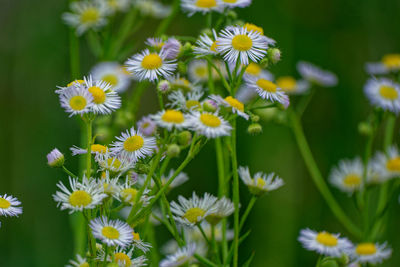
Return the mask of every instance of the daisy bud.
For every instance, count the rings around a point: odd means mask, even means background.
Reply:
[[[194,47],[191,43],[187,42],[182,46],[181,50],[181,54],[180,54],[181,56],[189,54],[193,52],[194,48]]]
[[[172,158],[174,157],[178,157],[180,153],[180,147],[176,144],[172,144],[168,146],[167,151],[167,155]]]
[[[227,13],[227,17],[234,20],[237,19],[237,13],[235,11],[231,10],[230,9]]]
[[[271,63],[275,64],[279,62],[281,59],[281,51],[277,48],[270,48],[267,50],[267,54]]]
[[[256,123],[259,122],[260,118],[258,115],[252,114],[250,117],[252,122]]]
[[[171,85],[169,81],[165,80],[163,80],[158,83],[157,88],[161,93],[166,93],[171,89]]]
[[[370,136],[372,134],[373,130],[370,124],[366,122],[360,122],[358,126],[358,130],[360,134],[366,136]]]
[[[141,174],[147,174],[149,172],[150,168],[148,165],[149,164],[138,163],[140,162],[136,163],[135,169],[136,173]]]
[[[134,183],[137,182],[138,178],[138,173],[137,173],[134,171],[129,171],[128,174],[129,179]]]
[[[218,106],[216,102],[210,99],[208,99],[203,102],[203,107],[204,111],[210,112],[213,113],[217,110]]]
[[[260,66],[265,69],[266,68],[268,68],[270,64],[270,59],[269,61],[268,57],[266,57],[262,59],[259,63]]]
[[[323,260],[320,265],[322,267],[339,267],[338,263],[335,260],[331,259],[326,259],[328,260]]]
[[[163,49],[166,54],[166,59],[176,59],[181,51],[182,45],[177,39],[173,38],[169,38],[163,47]]]
[[[64,165],[65,159],[63,154],[56,148],[55,148],[48,154],[47,155],[48,165],[51,167],[61,167]]]
[[[192,140],[192,135],[190,131],[184,131],[180,133],[179,132],[178,139],[178,144],[185,147],[189,145],[190,145],[190,144]]]
[[[247,130],[250,135],[257,135],[261,133],[262,131],[262,126],[258,123],[253,123],[249,125]]]

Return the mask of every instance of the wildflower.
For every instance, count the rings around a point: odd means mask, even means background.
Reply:
[[[92,94],[86,89],[84,85],[80,84],[76,85],[63,90],[59,97],[61,105],[65,110],[66,112],[70,113],[70,117],[77,114],[81,115],[90,112],[93,105],[94,105],[93,100],[94,100]]]
[[[134,74],[141,81],[145,80],[154,81],[162,77],[166,78],[172,75],[173,71],[177,68],[177,64],[172,60],[168,60],[166,57],[166,53],[163,49],[159,53],[151,52],[147,49],[142,52],[133,56],[126,62],[127,70]]]
[[[200,134],[205,136],[209,138],[214,138],[222,136],[229,136],[232,128],[228,122],[221,117],[214,113],[205,112],[199,113],[201,112],[194,112],[188,116],[188,120],[189,120],[191,125],[190,128]]]
[[[181,2],[181,6],[184,12],[187,12],[189,16],[191,16],[195,13],[197,12],[201,12],[203,14],[214,11],[221,12],[223,7],[221,1],[222,0],[182,0]]]
[[[198,197],[194,191],[191,199],[187,199],[181,196],[178,197],[178,204],[174,201],[171,202],[171,210],[174,215],[174,219],[181,223],[189,226],[193,226],[199,223],[210,214],[212,214],[217,209],[213,206],[217,200],[217,198],[205,192],[203,199]]]
[[[314,231],[309,229],[304,229],[300,231],[300,235],[298,239],[302,244],[304,248],[308,250],[315,251],[320,254],[327,256],[336,257],[340,257],[344,252],[344,251],[352,246],[352,243],[346,238],[340,238],[340,234],[332,234],[325,231],[319,232]]]
[[[107,195],[103,193],[103,189],[99,187],[95,180],[90,180],[83,176],[83,181],[79,183],[78,179],[69,177],[70,191],[62,182],[58,182],[57,187],[62,191],[58,191],[53,195],[53,199],[57,202],[57,206],[61,206],[61,210],[69,209],[71,214],[76,211],[81,211],[85,209],[93,209],[98,205],[102,203],[102,201]]]
[[[132,243],[133,237],[132,233],[133,231],[130,226],[126,223],[122,221],[118,220],[110,220],[104,216],[91,220],[89,226],[92,231],[94,237],[100,240],[105,244],[109,246],[119,246],[123,248],[127,246]]]
[[[103,193],[113,197],[118,200],[120,200],[119,195],[120,192],[122,187],[119,183],[119,177],[111,178],[110,179],[110,175],[109,171],[104,172],[105,176],[100,179],[98,179],[98,181],[99,187],[103,189]]]
[[[47,153],[47,157],[48,165],[51,167],[61,167],[64,165],[65,159],[63,154],[56,148],[54,148],[48,155]]]
[[[165,58],[168,60],[176,59],[181,51],[182,45],[177,39],[172,37],[173,38],[170,38],[166,41],[164,47],[163,45],[163,50],[165,54]]]
[[[284,181],[278,176],[273,173],[268,174],[268,175],[261,172],[257,172],[254,176],[254,179],[251,175],[248,167],[239,167],[238,172],[242,180],[252,194],[259,196],[271,191],[275,190],[279,188],[284,185]]]
[[[186,94],[179,90],[180,91],[175,91],[168,95],[168,101],[169,99],[170,103],[168,103],[168,106],[181,110],[190,111],[190,110],[199,109],[201,106],[200,100],[203,96],[203,92],[200,90],[195,90]]]
[[[126,250],[122,248],[117,247],[112,253],[112,254],[107,256],[106,260],[109,262],[112,262],[114,257],[114,261],[121,267],[134,267],[147,266],[146,262],[147,260],[145,256],[141,256],[136,258],[133,258],[133,248]],[[105,257],[105,249],[101,248],[98,253],[97,259],[101,261],[103,261]]]
[[[257,32],[262,35],[264,35],[264,31],[263,28],[251,23],[245,23],[243,26],[243,28],[247,29],[247,31],[248,31],[251,32],[249,31]],[[249,1],[247,2],[252,2],[250,1]]]
[[[139,120],[137,124],[138,130],[146,136],[150,136],[154,135],[157,129],[157,125],[156,124],[151,118],[151,116],[144,116],[146,117],[142,117],[141,120]]]
[[[92,144],[91,147],[91,153],[96,155],[97,154],[104,154],[108,152],[108,147],[100,144]],[[87,149],[76,147],[78,146],[74,146],[70,148],[71,151],[73,156],[78,155],[85,154],[87,153]]]
[[[138,194],[138,190],[133,186],[134,182],[130,181],[127,177],[124,184],[120,186],[119,197],[122,201],[132,206],[136,204],[136,199]],[[146,189],[145,189],[142,194],[138,202],[142,203],[143,206],[147,206],[151,197],[148,196],[150,190]]]
[[[217,39],[218,37],[216,32],[213,28],[212,31],[212,38],[206,33],[202,34],[196,42],[196,44],[193,52],[198,56],[213,55],[214,55],[218,54],[217,47]]]
[[[310,87],[309,83],[305,80],[297,80],[290,76],[283,76],[278,78],[277,77],[276,83],[278,87],[282,89],[285,93],[290,94],[302,94],[306,92],[309,88]]]
[[[398,149],[394,146],[393,146],[389,148],[388,152],[388,156],[381,152],[376,153],[376,154],[371,161],[370,164],[371,169],[377,174],[382,181],[385,181],[392,178],[399,177],[400,175],[400,155]]]
[[[66,267],[89,267],[89,263],[88,263],[86,258],[82,257],[78,254],[76,256],[76,262],[75,260],[71,260],[69,261],[70,265],[66,265]]]
[[[373,105],[392,112],[397,113],[400,111],[400,85],[396,83],[389,79],[384,78],[380,79],[370,78],[364,87],[364,91],[366,95],[370,101]]]
[[[215,211],[211,213],[206,217],[206,221],[211,224],[213,225],[217,225],[222,219],[227,217],[231,215],[234,211],[234,205],[232,201],[225,197],[224,197],[220,199],[214,204]]]
[[[353,160],[343,160],[339,162],[339,166],[334,168],[331,172],[330,177],[330,182],[334,185],[341,190],[345,192],[352,193],[355,191],[360,190],[363,186],[363,173],[364,169],[363,164],[360,158],[356,158]]]
[[[186,128],[190,125],[188,120],[186,116],[181,111],[172,109],[166,109],[168,110],[163,110],[154,115],[152,115],[152,118],[158,126],[168,129],[170,132],[173,128],[178,129]]]
[[[146,39],[145,44],[151,47],[152,48],[157,49],[155,50],[160,51],[163,47],[165,44],[164,40],[162,38],[156,37],[151,37]]]
[[[400,70],[400,54],[388,54],[383,56],[382,60],[379,62],[371,63],[367,63],[366,65],[366,69],[369,74],[372,75],[387,74],[391,72],[395,72]]]
[[[130,160],[135,161],[139,159],[147,156],[151,156],[156,148],[156,139],[153,137],[145,137],[140,131],[136,131],[133,127],[125,132],[121,132],[121,136],[117,137],[117,141],[112,144],[111,152],[113,153],[120,154],[124,157],[125,156],[129,158]]]
[[[171,83],[167,80],[163,80],[161,81],[157,84],[157,88],[160,92],[165,94],[166,93],[170,91],[171,87]]]
[[[141,239],[139,233],[137,233],[134,231],[132,232],[133,238],[133,245],[141,250],[145,253],[149,251],[152,246],[151,245],[151,244],[146,242]]]
[[[248,78],[253,77],[260,77],[271,81],[275,79],[274,78],[273,74],[266,70],[262,68],[262,66],[256,63],[252,62],[250,62],[249,65],[245,66],[241,66],[244,67],[246,67],[244,74],[244,76]]]
[[[93,104],[91,110],[96,114],[110,114],[121,107],[121,99],[115,91],[110,90],[111,87],[112,86],[103,81],[94,81],[90,75],[88,78],[85,78],[85,82],[87,89],[91,94],[93,98]]]
[[[289,105],[289,99],[288,97],[282,89],[278,87],[278,85],[264,78],[250,77],[252,78],[246,78],[245,82],[245,86],[257,92],[260,97],[266,100],[270,100],[272,102],[277,102],[281,103],[286,109]]]
[[[130,169],[132,169],[134,166],[135,161],[130,158],[129,159],[129,155],[115,155],[111,153],[97,153],[95,157],[95,160],[98,164],[101,171],[108,171],[114,174],[116,173],[120,174],[124,173]]]
[[[111,86],[112,90],[119,93],[126,91],[130,84],[130,76],[129,78],[130,73],[122,66],[116,62],[103,62],[94,66],[91,71],[91,74],[94,80],[99,81],[103,81]]]
[[[169,255],[164,259],[160,262],[160,267],[174,267],[181,266],[192,261],[196,250],[196,245],[192,243],[184,247],[180,248],[179,248],[177,252],[171,255]]]
[[[392,250],[390,247],[388,247],[386,243],[381,244],[375,243],[371,243],[367,242],[365,243],[360,243],[355,246],[349,248],[345,251],[350,255],[350,257],[360,263],[365,263],[376,264],[380,263],[384,260],[389,258],[391,256]]]
[[[327,87],[331,87],[335,86],[338,82],[336,75],[329,71],[323,70],[316,66],[308,62],[307,62],[302,61],[297,64],[297,69],[304,79],[310,82],[310,83],[314,83],[320,86]]]
[[[222,0],[223,5],[229,8],[233,8],[238,7],[243,8],[249,6],[251,4],[252,0]]]
[[[22,204],[21,203],[18,199],[10,195],[4,194],[5,195],[0,195],[0,215],[5,217],[10,216],[10,217],[17,216],[17,218],[19,214],[22,214],[22,207],[18,205]]]
[[[247,115],[244,111],[244,104],[237,99],[231,96],[228,96],[224,98],[218,95],[211,95],[210,98],[215,101],[218,105],[221,105],[230,109],[232,113],[235,113],[247,120],[249,119],[249,115]]]
[[[208,68],[207,61],[203,60],[192,60],[188,65],[188,75],[190,80],[196,83],[199,82],[203,82],[207,81],[209,76],[208,73]]]

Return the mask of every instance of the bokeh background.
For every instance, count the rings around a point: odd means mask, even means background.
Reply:
[[[47,167],[45,156],[55,146],[66,153],[71,145],[79,143],[79,126],[76,120],[68,118],[59,105],[57,97],[53,92],[56,85],[65,84],[69,79],[68,30],[59,17],[67,8],[67,1],[41,0],[1,0],[0,11],[0,119],[0,194],[7,193],[17,196],[23,202],[24,214],[18,218],[1,218],[2,224],[0,231],[0,266],[12,267],[27,266],[63,266],[72,256],[72,241],[67,212],[58,210],[51,196],[56,190],[56,181],[65,178],[63,173]],[[367,77],[363,69],[364,62],[379,60],[384,53],[400,52],[400,1],[392,0],[302,0],[254,0],[250,7],[239,11],[240,17],[263,27],[266,34],[276,40],[283,53],[282,60],[273,70],[276,74],[296,74],[295,65],[298,60],[308,60],[336,72],[340,81],[337,87],[318,91],[304,116],[304,128],[315,156],[324,176],[328,174],[331,166],[344,157],[352,157],[362,153],[365,141],[357,132],[357,123],[368,115],[369,106],[362,92],[363,84]],[[313,266],[317,258],[316,254],[303,250],[297,240],[299,229],[306,227],[346,233],[330,212],[311,180],[289,129],[273,122],[264,122],[264,134],[252,138],[245,133],[246,125],[242,125],[239,136],[239,164],[249,166],[254,170],[275,171],[286,180],[285,187],[261,199],[256,205],[246,226],[252,229],[252,234],[241,247],[241,255],[247,258],[252,252],[256,253],[252,266]],[[213,146],[209,145],[186,170],[192,181],[176,191],[169,199],[175,198],[177,194],[189,195],[192,190],[216,192],[216,167]],[[399,204],[393,200],[387,234],[382,240],[387,239],[394,249],[393,257],[384,266],[400,266]],[[196,35],[196,31],[205,25],[201,15],[190,18],[180,14],[167,33]],[[156,111],[156,98],[150,89],[145,95],[140,114]],[[86,48],[82,47],[82,70],[84,74],[95,63]],[[345,206],[351,215],[353,203],[344,195],[334,190],[341,204]],[[150,36],[157,21],[149,21],[149,30],[141,32],[141,39]],[[69,157],[67,164],[73,169],[77,169],[77,159]],[[246,188],[242,187],[242,202],[246,203],[248,196]]]

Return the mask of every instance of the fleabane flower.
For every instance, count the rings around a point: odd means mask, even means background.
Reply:
[[[258,32],[253,31],[249,31],[245,28],[241,27],[231,27],[231,28],[222,30],[217,40],[217,51],[223,54],[224,60],[235,65],[237,61],[244,65],[248,65],[250,60],[254,62],[257,62],[263,58],[266,54],[266,50],[271,43],[263,36]]]
[[[114,257],[114,261],[121,267],[136,267],[147,266],[146,262],[147,260],[145,256],[141,256],[136,258],[133,258],[133,252],[134,248],[132,248],[128,250],[118,247],[116,248],[106,257],[105,253],[105,251],[103,248],[98,251],[97,258],[99,261],[103,261],[105,257],[107,262],[112,262]]]
[[[232,201],[225,197],[224,197],[220,199],[215,202],[214,207],[215,210],[209,214],[206,218],[207,222],[213,225],[217,225],[221,220],[231,215],[234,211],[235,210],[234,205]]]
[[[400,111],[400,85],[396,83],[389,79],[385,78],[380,79],[370,78],[367,82],[364,87],[364,91],[367,97],[371,103],[373,105],[392,112],[397,113]]]
[[[272,102],[276,102],[280,103],[286,108],[288,107],[290,103],[289,98],[285,92],[276,84],[262,77],[258,78],[259,77],[249,77],[245,79],[245,86],[250,89],[254,90],[260,97],[266,100],[268,100]]]
[[[201,12],[203,14],[214,11],[221,12],[223,7],[221,1],[222,0],[182,0],[181,2],[181,6],[184,12],[187,12],[189,16],[193,16],[192,15],[197,12]]]
[[[159,53],[155,52],[151,52],[147,49],[146,49],[140,53],[133,56],[126,62],[127,70],[129,71],[136,77],[141,81],[145,80],[154,81],[160,78],[167,78],[171,76],[177,67],[177,65],[174,60],[168,60],[166,52],[162,48]]]
[[[160,127],[168,129],[170,132],[173,128],[178,129],[186,128],[191,125],[190,124],[188,120],[187,115],[178,110],[170,109],[166,109],[168,110],[163,110],[154,115],[152,115],[152,118],[156,123]]]
[[[65,86],[57,86],[57,88],[59,89],[55,90],[55,93],[60,95],[61,94],[67,89],[71,89],[69,88],[74,87],[81,84],[84,85],[85,83],[85,81],[80,79],[76,79],[78,80],[74,80],[69,83]]]
[[[178,203],[174,201],[171,202],[171,210],[174,215],[174,219],[181,223],[189,226],[193,226],[198,224],[206,218],[210,214],[216,211],[214,205],[217,200],[217,198],[207,193],[205,193],[203,197],[198,197],[194,191],[191,198],[187,199],[182,196],[178,196]]]
[[[51,152],[47,154],[47,158],[48,164],[50,167],[61,167],[64,165],[65,159],[64,155],[56,148],[54,148]]]
[[[255,195],[260,196],[264,194],[277,189],[284,185],[284,181],[278,176],[273,173],[268,174],[268,175],[261,172],[257,172],[252,178],[248,167],[239,167],[238,172],[240,177],[244,183],[249,189],[250,192]]]
[[[373,75],[387,74],[391,72],[396,72],[400,70],[400,54],[387,54],[385,55],[384,55],[380,62],[367,63],[366,66],[366,70],[368,74]]]
[[[231,96],[228,96],[224,98],[218,95],[210,95],[212,96],[208,96],[213,100],[219,105],[223,106],[230,109],[232,113],[235,113],[247,120],[249,119],[249,115],[244,112],[244,104],[240,101],[237,99]]]
[[[97,30],[106,25],[107,21],[106,16],[108,12],[107,7],[103,1],[88,1],[77,1],[70,4],[71,13],[63,13],[62,17],[65,23],[75,28],[78,35],[81,35],[85,32],[90,29]]]
[[[111,220],[104,216],[91,220],[89,226],[91,229],[94,237],[100,240],[108,246],[119,246],[123,248],[131,244],[133,239],[132,231],[133,232],[131,227],[126,223],[120,220]]]
[[[221,0],[223,5],[226,7],[231,8],[239,7],[241,8],[249,6],[251,4],[252,0]]]
[[[337,85],[338,81],[337,76],[331,72],[326,70],[322,70],[322,69],[313,64],[308,62],[300,61],[297,65],[297,69],[303,78],[311,83],[313,83],[323,87],[332,87]]]
[[[78,254],[76,256],[76,260],[70,260],[68,265],[64,266],[67,267],[88,267],[90,266],[86,258],[83,257]]]
[[[214,55],[218,54],[217,47],[217,39],[218,37],[216,32],[213,28],[212,31],[212,38],[206,33],[202,34],[196,42],[193,52],[195,54],[198,56]]]
[[[230,124],[225,120],[219,116],[215,113],[203,112],[202,113],[198,112],[194,112],[187,116],[190,123],[190,128],[194,131],[209,138],[216,138],[222,136],[229,136],[232,128]]]
[[[167,60],[171,60],[176,59],[181,51],[182,45],[180,41],[173,37],[169,38],[168,38],[163,47],[163,51]]]
[[[120,201],[119,195],[122,187],[119,182],[119,177],[111,178],[110,177],[110,173],[109,171],[105,171],[100,179],[97,180],[99,187],[103,189],[103,193],[113,197],[114,198]]]
[[[253,62],[250,62],[249,65],[245,66],[241,66],[246,68],[244,74],[245,77],[260,77],[271,81],[275,79],[274,78],[273,74],[266,70],[262,68],[263,67],[258,64]]]
[[[138,248],[144,253],[148,252],[152,246],[151,245],[151,244],[142,240],[138,232],[133,231],[132,233],[133,237],[133,243],[134,247]]]
[[[96,114],[110,114],[121,107],[121,99],[119,95],[115,91],[111,90],[111,85],[101,80],[95,81],[93,79],[90,75],[89,77],[85,78],[85,82],[87,89],[93,97],[93,104],[91,110]]]
[[[178,249],[176,253],[169,255],[164,259],[160,262],[160,267],[175,267],[182,266],[187,263],[191,263],[194,259],[194,255],[196,251],[196,245],[193,243],[191,243],[186,246]]]
[[[116,62],[103,62],[94,66],[91,71],[91,74],[94,80],[99,81],[103,81],[111,86],[112,90],[119,93],[126,91],[130,84],[130,77],[131,73],[126,70],[123,66]]]
[[[99,186],[94,179],[89,181],[90,180],[85,177],[84,176],[82,182],[79,182],[78,179],[69,177],[70,190],[60,181],[56,186],[62,191],[58,191],[53,195],[53,199],[57,202],[57,204],[62,210],[69,209],[71,214],[76,211],[81,211],[85,209],[92,209],[101,204],[103,199],[107,196]]]
[[[95,154],[93,155],[100,154],[104,154],[108,152],[109,150],[107,146],[99,144],[92,144],[91,147],[91,154]],[[71,147],[70,149],[72,156],[85,154],[89,151],[86,149],[75,146]]]
[[[316,252],[322,255],[334,257],[339,257],[348,249],[352,247],[352,243],[346,238],[341,238],[339,234],[332,234],[325,231],[318,232],[308,229],[304,229],[300,231],[300,235],[298,239],[302,244],[305,249]]]
[[[310,85],[308,81],[304,80],[297,80],[291,76],[282,76],[278,78],[277,77],[276,82],[277,86],[282,89],[285,93],[290,94],[304,94],[310,87]]]
[[[382,152],[377,152],[375,156],[371,159],[370,163],[370,167],[374,173],[378,176],[381,181],[385,181],[392,178],[400,177],[400,156],[399,151],[396,146],[391,146],[388,151],[388,155]]]
[[[70,117],[77,115],[82,115],[90,112],[94,104],[93,100],[94,100],[92,95],[83,84],[76,84],[64,90],[63,90],[59,97],[61,105],[67,113],[70,113]]]
[[[120,200],[125,203],[133,206],[133,205],[137,204],[136,200],[139,190],[134,187],[134,182],[127,178],[125,181],[125,183],[120,186],[119,197]],[[148,196],[148,195],[150,191],[148,189],[144,189],[144,190],[138,202],[142,203],[143,206],[147,206],[149,204],[149,200],[152,198]]]
[[[363,173],[364,169],[363,164],[360,158],[356,158],[352,160],[344,160],[340,161],[338,166],[332,169],[329,180],[335,186],[341,190],[350,194],[361,189],[363,186]]]
[[[0,216],[6,216],[4,217],[11,216],[9,217],[17,216],[17,218],[19,214],[22,214],[22,210],[21,203],[18,199],[10,195],[4,194],[5,195],[0,195]]]
[[[137,123],[138,130],[146,136],[150,136],[154,135],[157,129],[157,126],[155,122],[151,117],[152,116],[144,116],[146,117],[142,117]]]
[[[111,152],[115,154],[121,154],[124,158],[125,156],[134,161],[147,156],[151,156],[154,152],[156,148],[156,139],[153,137],[147,137],[143,135],[140,131],[136,131],[133,127],[125,132],[121,132],[121,136],[115,138],[119,141],[112,142]]]
[[[135,160],[129,157],[129,155],[120,155],[122,154],[117,155],[107,152],[109,153],[96,153],[95,160],[98,164],[101,171],[108,171],[112,173],[113,174],[118,174],[120,175],[131,169],[135,166]]]
[[[178,91],[174,91],[168,95],[168,100],[171,102],[166,105],[181,110],[187,111],[199,109],[201,105],[200,101],[204,93],[200,90],[194,90],[185,94],[180,90]]]
[[[360,243],[350,248],[346,249],[346,253],[349,254],[352,259],[360,263],[365,263],[376,264],[380,263],[384,260],[388,259],[392,253],[392,249],[385,243],[381,244],[377,243],[364,242],[366,243]]]

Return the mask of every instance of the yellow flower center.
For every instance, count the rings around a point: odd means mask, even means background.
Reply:
[[[386,166],[389,171],[400,171],[400,157],[394,157],[396,158],[389,159],[387,162]]]
[[[78,191],[74,191],[69,197],[69,203],[74,207],[85,207],[91,203],[92,202],[92,198],[90,194],[85,191],[81,190],[76,190]]]
[[[398,93],[394,87],[390,86],[388,86],[384,85],[380,87],[379,92],[382,97],[389,100],[394,100],[398,98]]]
[[[7,200],[3,198],[0,197],[0,209],[6,209],[10,207],[11,205],[11,203]]]
[[[143,58],[141,65],[144,69],[152,70],[157,69],[161,67],[163,63],[162,59],[158,54],[154,53],[147,55]]]
[[[244,28],[245,28],[249,31],[257,32],[261,34],[262,36],[264,33],[264,32],[263,28],[262,28],[250,23],[246,23],[244,26]]]
[[[141,240],[140,239],[140,237],[139,233],[134,232],[132,233],[133,235],[133,239],[137,241]]]
[[[72,110],[78,111],[82,110],[86,107],[87,103],[87,101],[85,97],[79,95],[71,97],[69,104]]]
[[[124,149],[129,152],[133,152],[143,147],[144,143],[144,139],[140,136],[139,135],[135,135],[126,139],[126,140],[123,145]]]
[[[83,263],[78,266],[80,267],[90,267],[90,266],[87,262],[83,262]]]
[[[356,253],[359,255],[372,255],[376,253],[377,251],[377,250],[376,246],[372,243],[361,243],[356,246]]]
[[[253,41],[247,35],[243,34],[238,34],[240,35],[236,35],[232,40],[232,45],[235,50],[242,51],[247,51],[251,49],[253,44]]]
[[[136,189],[132,188],[127,188],[122,190],[121,195],[124,201],[128,202],[132,204],[134,204],[136,197],[138,191]]]
[[[359,175],[355,174],[349,174],[343,179],[343,182],[346,186],[350,187],[357,186],[361,184],[361,177]]]
[[[216,0],[197,0],[195,4],[197,7],[204,8],[212,8],[217,6],[217,4]]]
[[[190,100],[186,101],[185,105],[187,109],[199,108],[201,105],[199,101],[195,100]]]
[[[195,74],[200,77],[202,78],[207,76],[207,71],[206,67],[200,66],[198,66],[195,70]]]
[[[112,157],[110,158],[108,158],[107,161],[107,165],[113,168],[118,169],[119,169],[121,165],[121,161],[119,159]]]
[[[106,99],[106,95],[104,91],[100,88],[97,86],[93,86],[89,88],[88,87],[88,91],[92,94],[93,98],[93,100],[96,104],[100,104],[104,103]]]
[[[205,113],[200,115],[200,121],[205,125],[209,127],[213,127],[214,128],[220,126],[221,122],[221,121],[217,116],[210,114]]]
[[[392,68],[390,69],[396,68],[400,68],[400,54],[388,54],[383,57],[382,62],[387,68]]]
[[[224,99],[229,105],[238,110],[242,112],[244,111],[244,104],[238,100],[232,97],[233,96],[229,96]]]
[[[101,79],[103,81],[111,85],[112,86],[114,86],[118,84],[118,77],[114,74],[108,74],[104,75]]]
[[[198,223],[198,219],[199,217],[203,217],[206,212],[206,211],[200,208],[196,207],[195,208],[191,208],[187,210],[185,214],[182,216],[185,218],[191,223]]]
[[[277,91],[277,85],[274,83],[265,79],[259,79],[256,83],[261,89],[267,92],[274,93]]]
[[[94,152],[101,153],[103,154],[107,152],[108,148],[105,146],[98,144],[95,144],[91,145],[91,151]]]
[[[216,52],[217,52],[217,46],[218,48],[217,41],[214,41],[211,46],[210,49],[211,51]]]
[[[266,186],[266,181],[260,177],[258,178],[256,178],[255,181],[256,187],[260,188],[264,188],[265,184]]]
[[[255,76],[258,76],[261,72],[261,68],[258,64],[251,62],[247,67],[245,72],[248,74]]]
[[[162,116],[161,119],[166,122],[171,123],[180,124],[184,122],[184,117],[182,112],[175,110],[166,110]]]
[[[82,80],[75,80],[67,84],[67,87],[69,87],[76,84],[82,84],[86,81]]]
[[[120,235],[119,231],[115,228],[111,226],[106,226],[102,228],[102,235],[109,239],[118,239]]]
[[[82,12],[81,17],[80,16],[81,23],[93,23],[97,22],[100,17],[100,13],[98,9],[91,7],[93,8],[89,8]]]
[[[131,258],[130,260],[129,256],[124,253],[120,252],[116,253],[115,252],[114,256],[117,263],[122,264],[124,263],[126,267],[131,266],[132,262],[131,264]]]
[[[284,76],[279,78],[278,78],[276,82],[277,86],[284,90],[285,91],[294,91],[296,87],[296,81],[293,77],[289,76]]]
[[[337,245],[338,241],[338,239],[333,235],[329,233],[325,232],[321,232],[316,236],[316,240],[321,244],[325,246],[333,247]]]

